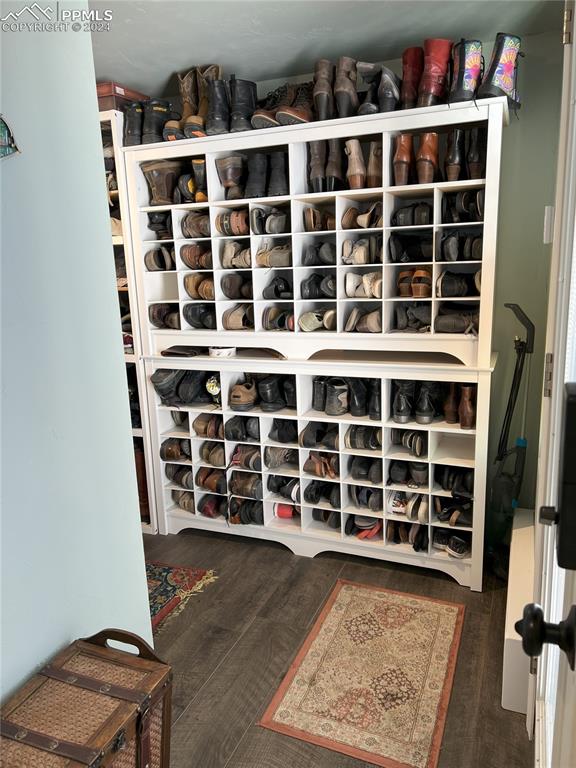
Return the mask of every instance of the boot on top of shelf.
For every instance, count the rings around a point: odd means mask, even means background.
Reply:
[[[239,132],[251,130],[252,126],[250,120],[257,106],[256,83],[248,80],[236,79],[235,75],[231,75],[229,83],[230,95],[230,132]]]
[[[147,144],[159,142],[163,140],[162,134],[164,125],[172,116],[169,102],[158,99],[150,99],[143,104],[142,144]]]
[[[197,77],[195,66],[184,75],[177,73],[178,84],[182,106],[182,114],[180,120],[169,120],[164,124],[163,131],[163,138],[167,141],[172,141],[185,138],[184,130],[184,125],[187,119],[196,113],[197,109]]]
[[[445,102],[447,79],[452,43],[449,39],[426,39],[424,43],[424,68],[418,91],[417,107],[433,106]]]
[[[312,81],[300,84],[296,87],[296,94],[292,104],[283,106],[277,111],[276,116],[281,125],[291,125],[305,123],[312,121],[313,117],[312,106],[312,96],[314,84]]]
[[[251,120],[252,127],[255,129],[261,129],[278,126],[280,123],[275,115],[281,108],[291,106],[294,101],[296,94],[296,86],[286,83],[286,84],[269,93],[263,101],[261,106],[256,109],[253,114]]]
[[[418,89],[424,67],[424,50],[420,47],[409,47],[403,53],[402,58],[403,70],[400,95],[401,109],[416,108],[418,97]]]
[[[365,62],[357,62],[357,72],[368,86],[363,102],[359,106],[357,114],[362,115],[374,114],[379,111],[378,104],[378,89],[382,72],[381,65]]]
[[[487,98],[507,95],[509,106],[515,109],[520,108],[520,102],[517,90],[517,75],[518,57],[522,55],[520,51],[521,38],[517,36],[499,32],[496,37],[489,67],[485,73],[478,91],[478,98]]]
[[[140,145],[142,141],[143,105],[139,102],[133,102],[128,106],[124,112],[123,139],[123,146],[133,146]]]
[[[352,116],[358,112],[359,100],[356,88],[356,61],[349,57],[340,57],[337,64],[334,86],[334,96],[336,103],[339,118]]]
[[[468,40],[462,39],[452,48],[453,70],[452,81],[449,96],[449,102],[460,102],[474,99],[478,88],[482,65],[482,43],[478,40]]]
[[[208,111],[206,119],[206,135],[215,135],[229,132],[230,114],[228,91],[226,81],[220,80],[208,80]]]
[[[205,124],[209,109],[209,81],[220,80],[222,75],[222,68],[216,64],[211,64],[203,67],[196,67],[197,106],[192,114],[183,119],[183,131],[186,138],[201,137],[206,135],[205,128]]]
[[[314,76],[313,100],[317,118],[320,121],[334,118],[334,95],[333,91],[334,77],[334,64],[330,61],[325,59],[321,59],[315,63]]]

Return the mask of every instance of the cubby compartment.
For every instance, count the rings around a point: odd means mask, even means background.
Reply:
[[[291,223],[291,217],[290,202],[274,205],[262,203],[250,203],[250,232],[252,235],[269,236],[269,237],[278,236],[284,233],[289,233],[295,229]]]
[[[232,201],[280,197],[289,195],[289,169],[288,148],[283,146],[250,149],[239,152],[211,152],[207,159],[209,178],[209,196],[211,202]]]
[[[293,263],[295,267],[320,267],[322,268],[336,266],[337,260],[336,233],[315,232],[317,233],[297,233],[292,236],[293,252]]]
[[[383,263],[383,236],[374,232],[343,232],[339,233],[339,265],[359,267],[370,266]]]
[[[370,547],[384,547],[384,521],[380,516],[365,514],[364,511],[357,511],[353,509],[342,514],[342,528],[345,540],[358,545],[364,545]]]
[[[437,228],[435,239],[435,261],[448,265],[457,264],[461,266],[472,264],[476,265],[481,263],[483,256],[483,245],[484,241],[482,225],[473,224],[469,226],[459,225],[447,225]]]
[[[292,207],[293,231],[298,233],[317,234],[323,234],[335,232],[337,228],[336,215],[336,199],[328,196],[323,198],[315,198],[313,202],[304,202],[297,200],[293,202]]]
[[[341,525],[342,523],[342,515],[339,511],[326,509],[318,505],[314,506],[303,506],[301,509],[301,521],[302,531],[305,535],[318,536],[325,538],[341,539],[342,533]]]
[[[253,272],[253,287],[254,299],[258,301],[264,301],[276,303],[293,302],[294,298],[294,277],[292,269],[280,268],[268,270],[257,270]]]
[[[434,195],[432,190],[420,194],[398,195],[392,190],[385,193],[384,197],[386,216],[385,220],[387,228],[392,231],[403,232],[418,232],[432,226],[437,220],[434,204]]]
[[[192,210],[177,209],[172,212],[173,228],[175,239],[179,240],[194,241],[206,241],[210,239],[212,231],[210,221],[210,210],[207,205],[198,207]]]

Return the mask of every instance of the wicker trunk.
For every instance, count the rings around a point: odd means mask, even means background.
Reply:
[[[96,768],[169,768],[171,685],[171,669],[155,656],[152,648],[136,635],[109,628],[92,637],[76,641],[58,655],[9,699],[2,708],[0,739],[0,768],[82,768],[87,765]],[[108,646],[107,640],[115,640],[137,647],[138,655],[114,649]]]

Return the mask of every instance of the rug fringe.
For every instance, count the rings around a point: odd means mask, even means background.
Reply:
[[[178,590],[176,594],[181,598],[180,602],[166,617],[158,626],[154,631],[155,637],[162,632],[171,619],[180,614],[186,606],[189,599],[203,590],[206,585],[212,583],[218,579],[213,570],[209,570],[191,589],[182,590]]]

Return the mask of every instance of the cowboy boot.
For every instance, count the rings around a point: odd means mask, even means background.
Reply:
[[[340,139],[328,139],[328,160],[326,166],[326,190],[330,192],[343,187],[344,178],[342,164],[342,152]]]
[[[229,83],[231,99],[230,119],[230,132],[240,132],[252,129],[250,120],[256,108],[257,99],[256,90],[256,83],[251,81],[236,79],[234,75],[231,75]]]
[[[276,117],[281,125],[291,125],[309,122],[313,119],[312,106],[313,83],[309,82],[298,85],[293,103],[290,105],[284,105],[276,112]]]
[[[421,134],[419,149],[416,156],[416,164],[418,179],[418,183],[424,184],[433,182],[438,170],[438,134],[433,132]]]
[[[382,72],[381,65],[365,62],[357,62],[357,72],[368,86],[364,100],[358,109],[357,115],[375,114],[379,111],[378,104],[378,88]]]
[[[459,43],[455,44],[452,49],[453,69],[452,81],[449,96],[449,102],[469,101],[475,98],[480,76],[482,63],[482,43],[478,40],[469,40],[461,39]]]
[[[409,133],[397,134],[395,151],[393,159],[394,181],[396,186],[408,184],[413,155],[413,136]]]
[[[143,104],[144,113],[142,131],[142,144],[148,144],[162,141],[162,133],[164,125],[171,116],[170,104],[166,100],[151,99]]]
[[[334,89],[334,97],[337,105],[338,117],[342,118],[351,116],[357,113],[359,102],[358,95],[356,89],[356,61],[348,57],[341,57],[338,61],[335,78]]]
[[[382,67],[382,72],[378,89],[378,96],[379,112],[389,112],[395,110],[400,97],[400,80],[394,72],[386,67]]]
[[[140,166],[150,190],[150,205],[171,205],[173,202],[173,193],[180,174],[181,167],[179,162],[166,160],[143,162]]]
[[[163,130],[163,138],[167,141],[172,141],[186,138],[183,129],[186,121],[190,116],[195,114],[197,107],[196,68],[193,68],[184,75],[177,74],[179,88],[182,105],[182,113],[181,120],[170,120],[165,123]]]
[[[403,52],[402,58],[403,70],[400,99],[402,108],[405,109],[416,107],[418,96],[418,89],[424,66],[424,50],[420,47],[410,47]]]
[[[296,86],[287,83],[267,95],[261,107],[255,110],[251,119],[251,124],[254,129],[261,129],[278,126],[280,124],[276,117],[276,113],[283,107],[291,106],[296,95]]]
[[[426,39],[424,43],[424,68],[418,91],[418,107],[432,106],[444,102],[446,93],[446,83],[452,45],[451,40],[441,39]]]
[[[476,409],[474,403],[474,398],[476,391],[476,386],[462,385],[461,390],[461,397],[458,409],[458,413],[461,429],[474,429],[476,418]]]
[[[367,166],[366,179],[367,187],[382,187],[382,145],[378,142],[370,142],[369,157]]]
[[[518,57],[521,55],[520,51],[521,37],[502,33],[498,33],[495,42],[489,67],[478,90],[478,98],[486,98],[504,96],[508,97],[509,106],[517,110],[521,106],[516,89]]]
[[[461,171],[464,167],[465,163],[465,131],[459,128],[453,128],[448,135],[448,144],[445,162],[446,177],[448,181],[457,181],[460,177]]]
[[[196,74],[197,96],[197,107],[192,114],[183,120],[183,131],[186,138],[202,137],[206,135],[205,128],[205,124],[209,109],[209,82],[221,79],[222,69],[219,65],[213,64],[203,67],[196,67]]]
[[[207,135],[215,135],[229,132],[229,122],[230,118],[228,92],[225,80],[210,80],[208,83],[208,99],[209,105],[206,120],[206,131]]]
[[[314,76],[313,101],[318,120],[325,120],[334,118],[334,96],[333,92],[334,72],[334,66],[332,62],[325,59],[321,59],[315,63]]]
[[[310,158],[309,171],[309,177],[313,192],[323,192],[325,184],[326,164],[326,140],[315,141],[309,142],[309,154]]]
[[[468,177],[471,179],[478,179],[482,178],[482,165],[481,142],[481,130],[478,126],[474,128],[470,129],[468,149],[466,156],[466,161],[468,173]]]
[[[208,201],[206,175],[206,163],[205,158],[192,158],[192,167],[194,176],[196,192],[195,193],[195,202],[200,203]]]
[[[348,166],[346,176],[350,189],[359,189],[364,188],[366,179],[366,168],[359,139],[352,139],[345,142],[345,152],[348,157]]]

